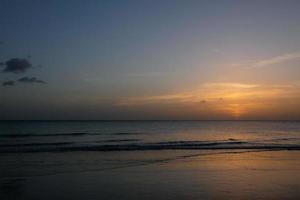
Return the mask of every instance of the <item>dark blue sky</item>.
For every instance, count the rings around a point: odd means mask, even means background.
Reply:
[[[46,1],[16,0],[1,0],[0,5],[0,59],[3,71],[7,66],[6,62],[14,58],[27,60],[32,65],[23,72],[18,73],[10,72],[0,73],[0,80],[3,85],[0,89],[0,119],[222,119],[300,119],[299,95],[300,21],[300,1],[295,0],[225,1],[194,1],[190,0],[184,1],[167,0],[159,1],[102,1],[50,0]]]

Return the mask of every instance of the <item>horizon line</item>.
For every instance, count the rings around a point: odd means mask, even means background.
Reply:
[[[104,122],[123,121],[263,121],[281,121],[300,122],[300,119],[106,119],[108,120],[102,119],[40,119],[42,120],[36,119],[20,120],[8,119],[7,120],[3,119],[5,120],[0,120],[0,122],[7,122],[22,121],[26,122],[26,121],[30,122],[28,121],[75,121],[73,122],[80,121],[100,121]]]

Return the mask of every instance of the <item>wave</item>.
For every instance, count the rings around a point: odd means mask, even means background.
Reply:
[[[0,148],[7,147],[25,147],[40,146],[57,146],[66,145],[75,144],[72,142],[56,142],[52,143],[30,143],[14,144],[0,144]]]
[[[81,132],[77,132],[75,133],[63,133],[45,134],[36,134],[32,133],[20,134],[0,134],[0,138],[18,138],[35,137],[52,137],[69,136],[75,137],[77,136],[94,135],[92,136],[99,135],[132,135],[141,134],[143,133],[129,132],[125,132],[107,133],[89,133]]]
[[[101,145],[94,143],[35,143],[23,145],[5,146],[0,146],[0,153],[10,153],[33,152],[55,152],[78,151],[98,151],[102,152],[107,151],[136,151],[159,150],[235,150],[257,149],[280,150],[300,150],[300,144],[277,144],[255,143],[240,141],[214,141],[210,142],[204,141],[167,141],[169,142],[147,143],[141,143],[119,144],[105,144]]]
[[[143,133],[135,132],[119,132],[117,133],[110,133],[113,135],[136,135],[141,134]]]
[[[74,142],[50,142],[42,143],[44,142],[40,142],[36,143],[18,143],[4,144],[0,144],[0,150],[1,148],[10,147],[32,147],[39,146],[37,147],[50,146],[57,146],[68,145],[77,144]],[[130,142],[134,142],[141,141],[138,139],[111,139],[109,140],[93,141],[93,143],[115,143]]]
[[[137,139],[110,139],[108,140],[103,140],[95,142],[97,143],[108,143],[123,142],[137,142],[141,140]]]
[[[54,134],[1,134],[0,137],[3,138],[16,138],[33,137],[49,137],[66,136],[79,136],[88,135],[91,133],[56,133]]]

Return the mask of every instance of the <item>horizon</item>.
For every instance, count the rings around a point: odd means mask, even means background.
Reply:
[[[20,122],[25,121],[23,122],[38,121],[52,122],[67,121],[73,122],[72,121],[76,122],[76,121],[80,122],[89,121],[93,121],[98,122],[96,121],[103,122],[123,122],[121,121],[128,122],[126,121],[130,122],[137,121],[137,122],[142,121],[150,121],[148,122],[155,121],[193,121],[198,122],[196,121],[202,122],[200,121],[206,122],[213,121],[211,122],[218,121],[223,122],[221,121],[227,122],[225,121],[234,122],[299,122],[300,120],[288,120],[286,119],[282,120],[278,119],[274,120],[270,120],[266,119],[260,120],[252,119],[254,120],[249,119],[245,120],[241,119],[224,119],[220,120],[210,119],[204,119],[200,120],[194,119],[118,119],[120,120],[116,119],[111,120],[107,119],[84,119],[80,120],[74,119],[68,120],[70,119],[62,119],[58,120],[52,119],[45,119],[39,120],[41,119],[35,120],[36,119],[22,120],[14,120],[8,119],[10,120],[0,120],[0,122]]]

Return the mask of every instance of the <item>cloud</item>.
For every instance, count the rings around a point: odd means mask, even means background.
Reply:
[[[30,77],[32,78],[28,77],[23,77],[19,79],[18,78],[18,82],[27,83],[35,83],[46,84],[46,82],[42,80],[38,79],[35,77]]]
[[[137,109],[146,110],[158,109],[162,112],[170,112],[172,116],[183,115],[181,116],[190,115],[198,117],[203,116],[206,118],[217,118],[222,117],[233,119],[253,119],[259,116],[265,116],[272,117],[281,112],[290,115],[291,112],[295,112],[299,113],[300,85],[296,86],[293,82],[280,85],[257,85],[244,83],[220,82],[218,83],[204,83],[194,88],[190,88],[187,90],[180,90],[169,93],[163,93],[156,95],[148,95],[121,97],[114,102],[114,105],[119,107],[133,110]]]
[[[42,80],[38,79],[35,77],[23,77],[17,80],[17,81],[21,83],[27,83],[31,84],[33,83],[46,84],[46,82]],[[6,81],[2,83],[2,86],[13,86],[15,85],[15,81],[9,80],[10,81]]]
[[[221,83],[223,82],[219,83],[218,82],[216,83],[209,83],[202,85],[206,87],[223,88],[238,88],[242,89],[255,88],[260,86],[256,84],[251,84],[235,83],[230,83],[232,82],[226,83]]]
[[[294,53],[286,54],[274,57],[267,59],[261,60],[254,62],[250,68],[258,68],[265,67],[276,64],[293,60],[298,59],[300,58],[300,52],[296,52]]]
[[[18,74],[19,73],[23,73],[27,71],[28,69],[32,67],[32,65],[27,59],[19,58],[13,58],[11,59],[10,59],[4,63],[5,68],[4,68],[2,72],[7,73],[14,73]]]
[[[261,85],[240,83],[220,82],[218,83],[210,83],[202,84],[195,88],[190,90],[180,91],[158,95],[125,97],[119,99],[116,105],[121,106],[134,106],[138,105],[161,104],[180,104],[185,105],[197,104],[201,103],[204,104],[206,103],[218,105],[222,102],[222,104],[227,102],[251,102],[255,100],[262,99],[272,99],[283,98],[286,96],[290,98],[296,98],[300,97],[299,87],[296,87],[292,85]]]
[[[12,86],[16,83],[13,81],[6,81],[2,83],[2,86]]]

